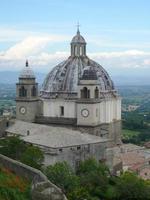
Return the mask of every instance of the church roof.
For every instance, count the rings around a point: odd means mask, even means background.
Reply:
[[[90,65],[93,70],[89,73],[94,73],[94,75],[88,76],[97,77],[97,81],[100,87],[101,91],[110,91],[114,90],[114,85],[110,77],[106,71],[101,65],[96,62],[92,60],[87,56],[86,55],[86,43],[83,37],[81,36],[79,31],[77,31],[77,33],[73,38],[71,44],[71,55],[68,59],[62,62],[53,68],[47,75],[43,83],[41,91],[41,95],[44,99],[46,93],[47,97],[48,96],[55,93],[62,93],[60,92],[67,93],[77,93],[77,89],[78,83],[81,78],[85,68]],[[80,47],[84,49],[81,50],[84,50],[84,54],[80,54],[80,52],[76,53],[78,54],[73,54],[72,52],[74,52],[76,47],[79,47],[77,51],[81,51],[80,50]]]
[[[35,78],[34,72],[33,71],[31,67],[29,65],[27,60],[25,66],[26,67],[24,67],[19,76],[19,78]]]
[[[100,137],[84,133],[79,132],[81,131],[73,130],[68,128],[55,126],[51,126],[43,125],[16,120],[15,119],[15,123],[9,127],[6,131],[11,134],[16,134],[21,136],[24,141],[35,144],[47,147],[54,148],[68,147],[81,145],[107,142],[109,140],[101,138]]]

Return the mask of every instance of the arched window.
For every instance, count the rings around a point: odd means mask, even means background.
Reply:
[[[97,87],[96,86],[95,93],[95,98],[99,98],[99,91]]]
[[[37,90],[36,92],[36,87],[34,85],[31,91],[32,96],[36,96]]]
[[[23,85],[19,90],[19,97],[26,97],[27,95],[27,91],[24,87]]]
[[[90,98],[90,90],[87,89],[87,87],[84,87],[81,91],[81,98]]]

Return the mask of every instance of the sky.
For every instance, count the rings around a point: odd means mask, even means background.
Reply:
[[[39,71],[47,74],[56,64],[67,58],[70,54],[70,42],[72,38],[76,33],[78,21],[79,22],[81,35],[84,37],[87,43],[87,55],[91,58],[98,62],[112,75],[127,76],[145,76],[150,78],[150,2],[149,0],[64,0],[0,0],[0,71],[12,70],[16,71],[20,70],[24,67],[26,58],[28,59],[31,66],[33,67],[34,71]]]

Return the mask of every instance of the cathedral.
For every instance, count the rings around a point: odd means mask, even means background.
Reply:
[[[39,146],[42,148],[51,149],[47,154],[48,150],[45,150],[45,163],[49,164],[64,160],[69,160],[70,164],[74,165],[73,162],[82,160],[89,156],[93,156],[99,160],[106,160],[106,149],[108,149],[118,145],[121,143],[121,98],[115,89],[113,82],[104,68],[99,64],[88,57],[86,50],[86,42],[84,38],[80,33],[79,29],[77,29],[77,33],[72,39],[70,45],[70,57],[56,66],[48,73],[43,82],[42,87],[39,91],[34,73],[27,60],[24,68],[20,74],[18,83],[16,85],[16,120],[14,124],[8,128],[8,134],[15,133],[21,135],[25,141]],[[74,155],[73,151],[79,152]],[[65,148],[69,148],[69,150],[64,150]],[[60,154],[64,154],[61,156],[57,156]]]

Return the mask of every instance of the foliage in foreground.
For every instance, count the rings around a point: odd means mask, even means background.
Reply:
[[[38,147],[32,146],[30,144],[24,143],[19,137],[11,136],[13,137],[8,137],[2,140],[0,140],[0,154],[2,154],[16,160],[23,162],[23,163],[35,168],[40,169],[41,169],[42,165],[42,164],[44,157],[43,153]]]
[[[30,186],[29,182],[28,182],[24,179],[15,175],[9,171],[5,169],[1,168],[0,169],[0,200],[30,200]]]
[[[127,172],[123,174],[119,177],[112,177],[109,172],[108,168],[103,164],[98,162],[93,159],[89,159],[81,163],[76,172],[74,172],[71,168],[66,162],[58,163],[52,166],[48,166],[45,171],[45,173],[48,177],[50,181],[51,181],[61,188],[67,196],[69,200],[105,200],[133,200],[131,199],[138,200],[150,200],[150,183],[145,181],[141,179],[133,173]]]

